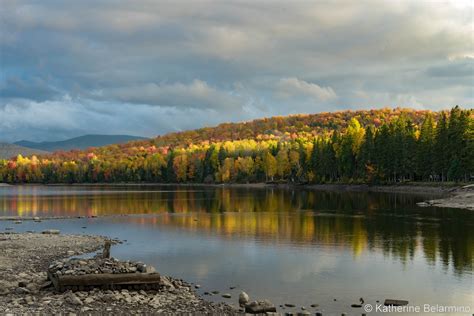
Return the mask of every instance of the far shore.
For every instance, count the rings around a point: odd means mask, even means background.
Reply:
[[[115,182],[113,183],[37,183],[14,184],[0,183],[0,186],[17,186],[15,185],[28,186],[44,185],[47,186],[169,186],[192,187],[225,187],[248,188],[274,188],[293,189],[297,188],[318,190],[323,191],[340,191],[363,192],[413,193],[442,194],[447,194],[464,186],[458,183],[418,182],[409,182],[397,184],[361,184],[341,183],[319,184],[278,183],[266,183],[262,182],[256,183],[187,183],[133,182]]]

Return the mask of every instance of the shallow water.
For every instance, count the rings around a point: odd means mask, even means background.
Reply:
[[[302,189],[274,189],[202,187],[144,186],[14,186],[0,188],[0,216],[96,216],[100,217],[62,220],[46,220],[40,223],[25,221],[17,226],[11,221],[0,221],[0,232],[9,226],[16,231],[37,230],[54,228],[66,233],[100,234],[127,240],[124,244],[113,247],[111,255],[123,259],[140,260],[155,266],[159,272],[201,284],[200,292],[216,290],[233,294],[233,298],[225,301],[235,303],[239,292],[243,289],[254,299],[267,298],[276,304],[293,303],[298,307],[305,306],[311,311],[318,310],[308,307],[315,302],[325,315],[345,313],[359,315],[365,311],[349,307],[363,297],[370,305],[388,298],[406,299],[423,310],[423,304],[469,306],[471,315],[474,308],[473,265],[474,243],[474,212],[460,209],[421,208],[416,203],[427,197],[418,195],[375,193],[321,192]],[[207,299],[221,300],[220,294]]]

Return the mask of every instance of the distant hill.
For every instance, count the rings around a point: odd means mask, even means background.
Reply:
[[[146,140],[147,138],[137,136],[123,135],[92,135],[86,135],[73,138],[62,141],[48,142],[33,142],[25,140],[19,141],[14,143],[14,144],[25,147],[42,150],[49,151],[80,149],[85,149],[91,147],[97,147],[104,146],[112,144],[119,144],[124,143],[135,140]]]
[[[407,181],[468,181],[474,173],[474,110],[464,110],[456,106],[449,111],[432,112],[398,108],[373,110],[347,111],[265,118],[241,123],[225,123],[218,126],[167,134],[151,139],[131,141],[123,144],[114,144],[83,150],[57,151],[38,160],[24,159],[13,159],[7,162],[0,161],[0,182],[15,183],[95,183],[125,182],[174,183],[299,183],[399,183]]]
[[[49,154],[49,152],[20,146],[14,144],[4,143],[0,143],[0,159],[8,159],[16,156],[20,154],[24,156],[36,155]]]

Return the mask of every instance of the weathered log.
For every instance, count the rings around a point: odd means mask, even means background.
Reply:
[[[155,285],[159,284],[161,279],[159,273],[124,273],[114,274],[110,273],[100,274],[70,275],[54,275],[48,272],[48,275],[54,286],[57,290],[61,291],[67,288],[82,287],[98,287],[103,286],[107,288],[111,286],[120,285],[128,285],[140,287],[140,285]]]

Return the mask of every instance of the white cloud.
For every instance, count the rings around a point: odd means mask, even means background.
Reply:
[[[312,98],[319,101],[325,101],[337,98],[337,95],[331,87],[322,87],[316,84],[307,82],[303,80],[298,79],[294,77],[284,78],[280,80],[277,86],[277,93],[280,97],[287,98],[295,96],[299,97],[303,96]]]

